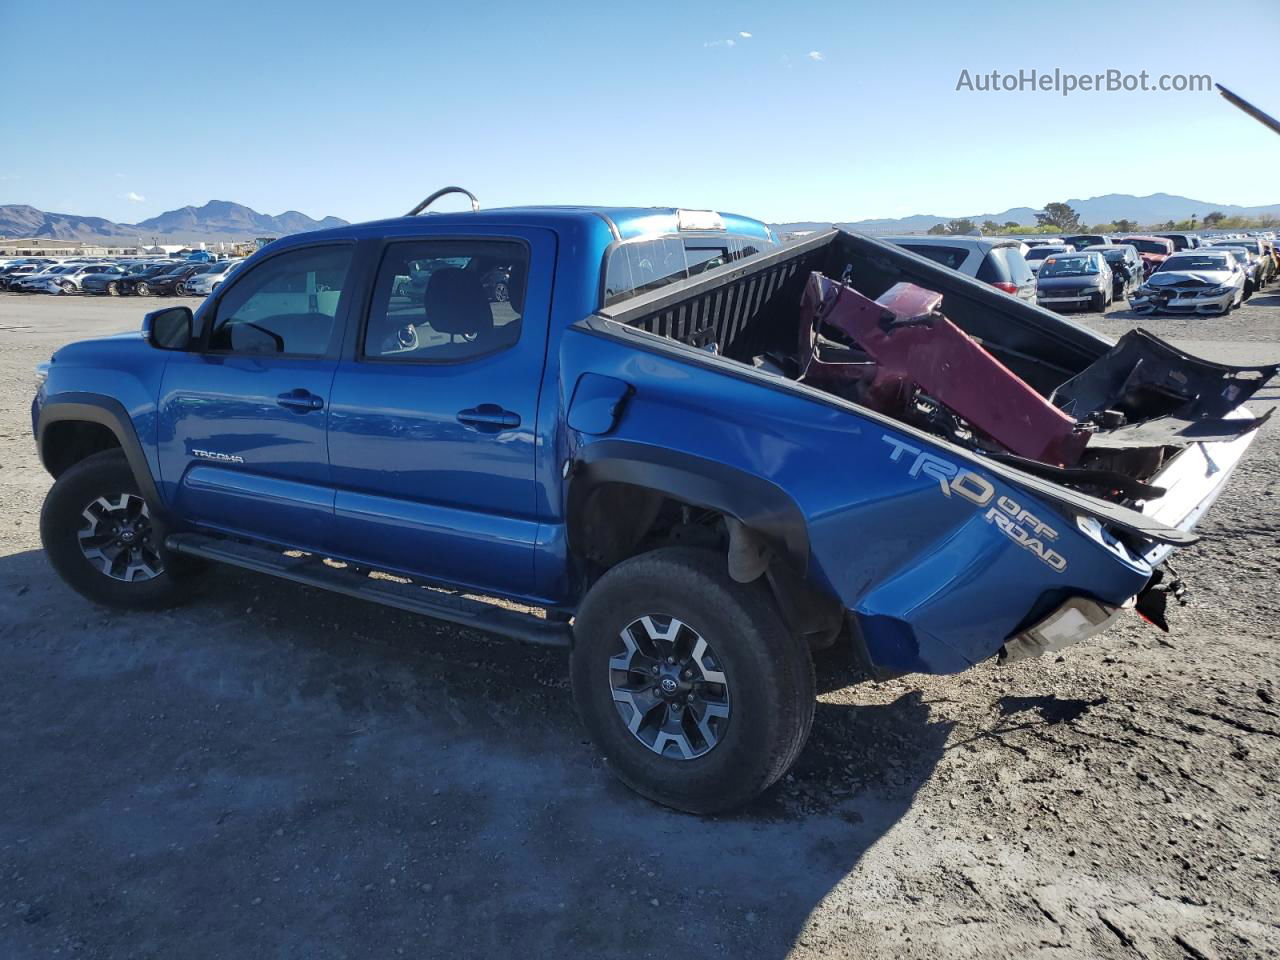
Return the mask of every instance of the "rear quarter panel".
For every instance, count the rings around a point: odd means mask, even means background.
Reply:
[[[992,656],[1009,636],[1071,595],[1080,594],[1118,605],[1142,588],[1151,573],[1145,563],[1122,557],[1081,530],[1075,521],[1004,480],[951,457],[910,431],[896,429],[851,405],[819,402],[783,386],[775,389],[732,372],[733,362],[712,357],[708,365],[689,363],[664,351],[651,352],[575,327],[562,338],[561,359],[566,393],[571,394],[578,374],[589,371],[625,381],[635,390],[609,439],[651,445],[722,463],[777,484],[792,498],[804,516],[810,548],[809,578],[858,614],[874,663],[901,672],[955,673]],[[596,439],[565,428],[562,455],[571,460]]]

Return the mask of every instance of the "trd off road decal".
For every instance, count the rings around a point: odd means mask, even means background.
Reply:
[[[997,495],[992,484],[979,475],[888,435],[882,435],[882,439],[893,448],[889,458],[893,462],[910,462],[908,472],[911,477],[926,476],[937,481],[943,494],[948,497],[957,495],[980,507],[986,508],[983,519],[994,526],[1015,543],[1032,553],[1057,573],[1066,570],[1067,562],[1063,556],[1048,546],[1048,542],[1058,540],[1058,532],[1007,495]]]

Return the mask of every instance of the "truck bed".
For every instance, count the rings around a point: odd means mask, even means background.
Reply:
[[[1189,530],[1218,492],[1260,425],[1241,404],[1276,373],[1277,367],[1224,367],[1191,357],[1137,330],[1117,344],[1070,321],[912,253],[865,236],[835,230],[599,311],[583,324],[653,349],[658,340],[693,362],[747,376],[776,389],[799,390],[823,403],[837,403],[963,456],[1074,513],[1093,516],[1107,524],[1153,562],[1172,546],[1194,541]],[[1010,451],[972,423],[917,391],[912,406],[898,413],[858,392],[817,383],[803,365],[803,300],[816,297],[814,283],[880,309],[887,320],[910,324],[910,316],[891,317],[889,308],[932,291],[941,295],[940,313],[965,335],[952,333],[987,360],[983,372],[1019,385],[1040,413],[1077,418],[1090,443],[1079,463],[1045,462]],[[1211,455],[1219,470],[1198,473],[1179,462]],[[825,340],[829,349],[858,353],[859,344]]]

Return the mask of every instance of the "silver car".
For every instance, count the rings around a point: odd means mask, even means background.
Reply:
[[[1149,276],[1137,295],[1131,301],[1131,308],[1138,313],[1173,313],[1207,315],[1225,315],[1243,302],[1246,279],[1245,271],[1231,251],[1215,247],[1203,247],[1172,254]]]

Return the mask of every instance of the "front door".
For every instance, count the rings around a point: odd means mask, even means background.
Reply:
[[[354,244],[330,243],[289,249],[231,275],[205,313],[206,334],[199,352],[173,354],[164,374],[158,412],[158,450],[164,497],[182,519],[201,525],[293,546],[323,549],[333,514],[333,492],[325,440],[329,399],[351,293],[349,283]]]
[[[522,228],[487,237],[391,240],[382,249],[367,316],[335,376],[329,419],[329,453],[335,489],[334,551],[342,556],[483,591],[527,596],[531,590],[538,519],[534,479],[538,393],[545,357],[556,237],[550,231]]]

